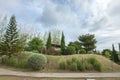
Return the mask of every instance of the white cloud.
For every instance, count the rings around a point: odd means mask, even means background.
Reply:
[[[120,33],[120,10],[120,1],[118,0],[26,0],[28,1],[22,0],[11,0],[13,1],[7,0],[0,0],[0,16],[4,14],[8,15],[9,17],[11,14],[15,14],[17,17],[18,23],[22,23],[32,25],[37,29],[33,30],[35,31],[38,29],[34,26],[37,26],[43,33],[49,26],[49,29],[56,27],[61,30],[65,32],[66,38],[67,43],[72,40],[75,40],[80,35],[88,33],[92,33],[96,35],[98,42],[98,49],[109,48],[110,48],[112,43],[117,43],[120,41],[119,37]],[[35,25],[32,24],[37,24]]]

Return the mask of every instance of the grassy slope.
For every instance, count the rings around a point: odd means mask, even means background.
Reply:
[[[72,59],[70,58],[75,57],[79,59],[82,59],[90,57],[95,57],[102,65],[103,63],[104,71],[102,72],[120,72],[120,65],[119,65],[104,57],[100,55],[90,54],[78,54],[74,55],[62,56],[55,56],[47,55],[48,61],[48,63],[43,71],[44,72],[71,72],[69,71],[65,70],[67,71],[63,70],[65,71],[59,70],[59,63],[61,60]]]
[[[120,65],[117,64],[113,62],[107,58],[104,57],[100,55],[90,54],[77,54],[73,55],[68,55],[64,56],[62,55],[60,56],[46,55],[48,59],[48,61],[45,67],[42,71],[37,71],[40,72],[72,72],[74,71],[64,70],[60,70],[59,67],[59,62],[62,60],[70,59],[74,57],[79,58],[77,59],[82,59],[90,57],[94,57],[99,61],[100,61],[101,64],[103,64],[104,70],[103,72],[120,72]],[[23,71],[32,71],[29,69],[23,69],[10,67],[8,66],[0,65],[0,67],[7,68],[13,70],[17,70],[20,71],[18,70]],[[20,54],[24,57],[21,59],[26,58],[31,54],[34,54],[30,52],[25,52],[24,54]]]

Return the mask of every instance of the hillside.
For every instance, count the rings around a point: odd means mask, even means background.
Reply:
[[[86,58],[95,57],[103,66],[103,71],[101,72],[120,72],[120,65],[117,64],[105,57],[101,55],[91,54],[76,54],[74,55],[63,55],[59,56],[51,55],[46,55],[48,60],[47,59],[47,63],[45,67],[42,71],[37,71],[40,72],[72,72],[74,71],[67,70],[63,70],[59,69],[59,63],[63,60],[68,60],[74,58],[72,57],[76,57],[78,59],[83,59],[84,60]],[[31,69],[27,68],[29,69],[23,68],[18,68],[10,66],[8,66],[0,64],[1,69],[2,68],[5,68],[13,70],[24,71],[31,71]],[[22,54],[21,54],[23,61],[25,58],[26,60],[28,56],[35,53],[30,52],[26,52]],[[97,72],[95,71],[83,71],[86,72]],[[79,72],[81,71],[76,71]]]
[[[120,65],[117,64],[105,57],[100,55],[92,54],[77,54],[75,55],[60,56],[57,56],[47,55],[48,61],[48,63],[43,71],[44,72],[71,72],[69,71],[65,70],[67,71],[63,70],[64,71],[60,70],[59,69],[59,62],[62,60],[70,59],[74,57],[79,58],[77,59],[82,59],[90,57],[95,57],[102,65],[103,63],[104,71],[102,72],[120,72]]]

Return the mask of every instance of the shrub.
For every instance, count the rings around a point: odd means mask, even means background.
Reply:
[[[88,58],[87,61],[92,64],[94,69],[98,71],[102,71],[103,67],[102,69],[102,65],[99,61],[98,62],[96,58]]]
[[[73,57],[71,62],[77,62],[78,61],[76,57]]]
[[[90,62],[89,64],[86,60],[85,65],[85,69],[88,70],[93,70],[93,66]]]
[[[81,61],[79,61],[77,65],[78,70],[83,71],[85,70],[85,64]]]
[[[70,66],[70,69],[73,71],[77,71],[77,63],[76,62],[72,62]]]
[[[16,67],[23,68],[28,68],[28,66],[27,59],[21,59],[23,60],[19,60],[16,66]]]
[[[2,57],[0,57],[0,65],[2,62]]]
[[[29,66],[30,67],[34,70],[37,70],[42,69],[47,62],[47,58],[42,54],[33,54],[29,56],[27,61]]]
[[[9,57],[5,55],[4,55],[1,57],[2,61],[3,64],[8,64],[9,62]]]
[[[9,61],[9,65],[11,66],[15,66],[16,68],[17,63],[18,63],[16,58],[12,58],[12,56]]]
[[[67,62],[65,61],[61,61],[59,64],[60,69],[67,69]]]
[[[95,62],[94,65],[94,69],[101,72],[103,70],[102,66],[99,62]]]
[[[79,53],[82,54],[86,54],[86,53],[85,49],[81,49]]]
[[[65,55],[68,55],[75,54],[75,50],[76,52],[75,47],[71,46],[68,46],[66,50],[65,51]]]

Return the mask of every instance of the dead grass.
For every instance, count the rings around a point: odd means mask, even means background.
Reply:
[[[73,55],[66,55],[62,56],[64,55],[59,56],[51,55],[46,55],[48,60],[48,61],[45,67],[42,71],[37,71],[40,72],[60,72],[58,73],[65,72],[63,73],[67,72],[65,73],[72,72],[74,71],[66,70],[61,70],[59,69],[59,65],[60,61],[64,60],[71,59],[74,57],[76,57],[78,59],[82,59],[86,58],[95,57],[102,65],[103,63],[103,72],[120,72],[120,65],[117,64],[105,57],[101,55],[91,54],[77,54]],[[0,67],[1,67],[13,70],[20,71],[27,71],[27,72],[32,70],[28,69],[24,69],[12,67],[0,65]],[[25,57],[29,56],[29,52],[27,52],[23,55],[28,55]],[[94,72],[96,71],[92,71],[90,72]],[[30,54],[32,54],[31,52]],[[79,70],[78,72],[80,72]],[[88,72],[87,70],[86,72]]]
[[[78,59],[82,59],[86,58],[95,57],[102,65],[103,63],[103,70],[104,68],[103,72],[120,72],[120,65],[117,64],[105,57],[101,55],[91,54],[77,54],[73,55],[61,56],[57,56],[47,55],[48,61],[48,63],[43,71],[54,72],[71,72],[69,71],[65,70],[67,71],[63,70],[65,71],[59,70],[59,62],[62,60],[73,59],[71,58],[76,57]]]

